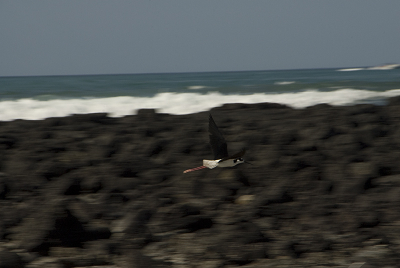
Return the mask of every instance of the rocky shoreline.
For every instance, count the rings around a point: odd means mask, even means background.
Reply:
[[[247,148],[246,160],[255,165],[242,164],[233,168],[204,170],[183,174],[183,170],[197,166],[212,155],[208,143],[208,112],[180,116],[157,113],[153,110],[140,110],[137,115],[109,119],[106,114],[77,115],[36,121],[17,120],[0,124],[0,267],[66,267],[198,267],[207,268],[230,267],[388,267],[400,267],[400,98],[392,98],[386,106],[362,105],[343,107],[320,105],[298,110],[276,104],[230,104],[210,110],[228,143],[230,152]]]

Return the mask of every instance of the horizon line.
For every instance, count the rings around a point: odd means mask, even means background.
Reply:
[[[290,69],[292,68],[284,69],[265,69],[243,70],[209,71],[202,71],[170,72],[146,72],[140,73],[142,72],[134,73],[104,73],[82,74],[60,74],[38,75],[12,75],[0,76],[0,78],[16,78],[21,77],[19,78],[26,77],[54,77],[77,76],[106,76],[129,75],[152,75],[175,74],[183,74],[206,73],[224,73],[247,72],[252,72],[275,71],[287,71],[310,70],[325,70],[332,69],[355,68],[366,68],[371,66],[344,66],[340,67],[331,67],[309,68],[296,68]]]

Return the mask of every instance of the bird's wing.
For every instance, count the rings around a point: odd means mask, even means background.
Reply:
[[[214,159],[220,159],[224,158],[228,156],[227,145],[225,140],[223,136],[219,130],[212,117],[210,113],[209,118],[209,131],[210,143],[212,150],[214,154]]]

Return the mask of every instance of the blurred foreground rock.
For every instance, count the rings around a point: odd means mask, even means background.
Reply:
[[[361,105],[342,107],[319,105],[299,110],[276,104],[231,104],[210,110],[224,135],[232,152],[247,148],[246,160],[254,165],[243,164],[229,169],[204,170],[183,174],[183,170],[198,166],[212,155],[208,143],[208,113],[177,116],[157,113],[153,110],[141,110],[137,115],[111,119],[105,114],[78,115],[35,121],[0,122],[0,267],[140,267],[200,267],[204,268],[235,267],[400,267],[400,99],[394,98],[385,106]]]

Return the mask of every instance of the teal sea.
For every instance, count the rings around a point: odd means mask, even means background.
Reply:
[[[20,119],[40,119],[57,116],[66,116],[70,114],[104,112],[117,117],[135,113],[140,108],[154,108],[161,112],[176,114],[185,114],[208,110],[213,107],[219,106],[225,103],[247,103],[270,102],[280,103],[297,108],[301,108],[321,103],[327,103],[333,105],[350,105],[360,103],[374,103],[378,105],[384,104],[388,97],[400,95],[400,69],[379,70],[359,69],[348,69],[344,70],[332,69],[303,70],[223,72],[144,74],[99,75],[63,76],[9,77],[0,77],[0,121]]]

